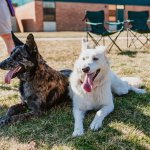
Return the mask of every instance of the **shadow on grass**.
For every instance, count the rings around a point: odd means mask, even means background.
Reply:
[[[137,53],[149,54],[150,53],[149,50],[141,50],[143,51],[139,50],[125,50],[117,54],[120,55],[126,55],[133,58],[136,57]]]
[[[149,137],[150,135],[150,127],[149,129],[150,123],[150,116],[146,114],[150,113],[148,111],[149,110],[148,108],[150,105],[150,101],[149,96],[150,98],[150,92],[146,92],[148,93],[142,95],[133,93],[132,92],[122,97],[116,97],[116,101],[115,103],[116,109],[115,114],[116,116],[114,116],[117,120],[117,121],[121,121],[125,123],[126,124],[131,124],[135,126],[135,128],[139,129],[140,130],[146,135]],[[147,111],[147,113],[142,113],[145,112]],[[117,114],[118,116],[117,118]],[[143,110],[144,109],[146,110]]]
[[[9,86],[1,84],[0,85],[0,90],[6,90],[11,91],[9,90],[18,91],[18,89],[14,87]]]
[[[125,51],[123,51],[118,54],[121,55],[126,55],[130,57],[136,57],[137,51],[133,51],[127,50]]]
[[[115,111],[111,114],[104,120],[104,124],[101,130],[97,132],[93,132],[88,129],[91,122],[95,114],[95,112],[90,113],[86,115],[85,122],[85,135],[81,137],[76,138],[72,138],[71,134],[73,130],[73,119],[71,107],[71,103],[67,104],[65,103],[51,109],[46,115],[39,118],[35,118],[29,121],[20,122],[13,125],[4,127],[0,129],[0,138],[3,137],[16,138],[23,143],[32,141],[36,142],[38,148],[44,149],[45,148],[50,149],[55,146],[60,146],[64,145],[70,148],[83,149],[101,150],[102,149],[112,149],[119,150],[123,148],[126,149],[146,149],[142,142],[137,141],[140,139],[133,139],[128,138],[124,139],[122,138],[123,134],[122,132],[109,126],[110,122],[121,122],[126,125],[130,127],[130,125],[134,126],[137,129],[144,133],[145,135],[150,136],[150,117],[142,112],[139,108],[147,107],[150,103],[149,96],[150,98],[150,93],[142,95],[132,93],[128,93],[130,94],[120,97],[115,97]],[[44,141],[44,145],[40,144]]]

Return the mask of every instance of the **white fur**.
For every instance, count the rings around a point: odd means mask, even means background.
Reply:
[[[142,86],[142,82],[139,78],[133,77],[124,77],[120,78],[112,71],[110,71],[111,85],[112,92],[118,95],[121,95],[126,94],[130,91],[132,91],[136,93],[143,94],[147,92],[143,89],[139,89],[138,87]]]
[[[79,136],[84,134],[83,121],[85,114],[88,110],[97,110],[96,114],[92,122],[91,123],[90,128],[95,131],[99,129],[102,125],[103,119],[110,113],[114,110],[112,91],[116,94],[120,95],[125,94],[126,94],[131,90],[136,92],[137,93],[144,93],[145,91],[131,86],[125,81],[124,81],[119,78],[110,70],[109,65],[107,59],[105,55],[105,51],[106,47],[102,46],[97,47],[94,49],[89,49],[88,50],[87,45],[88,44],[83,41],[82,42],[82,51],[79,57],[76,61],[74,67],[74,69],[71,75],[69,80],[70,82],[70,94],[73,100],[73,113],[75,122],[73,136]],[[95,79],[93,83],[94,87],[91,92],[87,92],[83,89],[81,80],[82,82],[84,79],[85,73],[83,73],[82,68],[86,67],[86,66],[90,67],[90,73],[92,73],[96,71],[96,70],[100,68],[100,72]],[[99,59],[96,61],[93,60],[93,56]]]

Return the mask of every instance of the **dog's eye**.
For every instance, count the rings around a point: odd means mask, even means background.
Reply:
[[[93,60],[96,61],[99,59],[95,57],[94,56]]]
[[[21,58],[21,55],[19,54],[16,55],[18,56],[16,57]]]
[[[10,55],[14,54],[13,53],[13,51],[11,51]]]

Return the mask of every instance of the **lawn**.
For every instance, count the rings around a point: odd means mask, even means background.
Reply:
[[[119,97],[114,96],[115,110],[104,121],[103,126],[99,131],[95,132],[90,131],[89,126],[95,114],[94,111],[87,114],[84,124],[85,128],[85,135],[77,138],[72,138],[73,126],[72,106],[70,101],[67,102],[53,108],[47,112],[45,116],[22,122],[18,122],[12,125],[0,128],[0,150],[47,150],[51,149],[56,150],[68,150],[72,149],[85,150],[150,150],[150,50],[142,49],[137,50],[124,48],[123,52],[119,53],[115,48],[108,55],[111,68],[120,76],[133,76],[140,77],[143,81],[144,85],[143,86],[147,91],[147,93],[143,95],[136,94],[131,92],[127,95]],[[80,44],[80,40],[56,40],[58,39],[50,40],[42,40],[36,40],[40,52],[49,65],[58,70],[66,68],[72,69],[74,63],[80,52],[81,45]],[[4,115],[9,106],[19,102],[18,87],[18,80],[13,78],[13,82],[9,85],[4,84],[3,80],[6,72],[1,70],[0,73],[0,116]],[[81,38],[84,34],[83,32],[79,33],[67,32],[62,33],[35,33],[36,38],[55,37],[61,38],[70,37],[77,37]],[[7,57],[3,43],[0,40],[0,49],[2,52],[0,57],[0,61]],[[125,47],[125,40],[119,41],[120,46]],[[17,34],[19,37],[23,38],[28,34]]]

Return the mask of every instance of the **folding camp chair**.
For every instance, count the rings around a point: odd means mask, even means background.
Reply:
[[[87,41],[89,37],[91,38],[95,45],[96,46],[100,44],[98,43],[102,40],[103,41],[103,45],[105,45],[105,37],[108,37],[111,41],[111,42],[108,47],[108,53],[114,45],[120,50],[118,51],[122,51],[120,47],[116,44],[116,41],[119,36],[123,30],[124,28],[123,23],[121,22],[114,23],[114,22],[112,23],[111,24],[116,25],[121,25],[121,28],[116,31],[112,31],[108,30],[105,28],[104,15],[104,11],[86,11],[86,14],[84,19],[86,24],[87,34]],[[116,33],[118,33],[114,39],[110,36]],[[95,38],[92,34],[99,36],[97,37],[99,38]],[[89,24],[91,28],[90,29],[89,31]],[[109,24],[111,23],[108,22],[106,23]]]
[[[129,24],[127,28],[127,47],[131,47],[133,44],[136,49],[137,47],[137,43],[136,45],[137,40],[139,43],[140,41],[141,47],[138,46],[139,48],[146,47],[150,41],[149,35],[148,35],[150,32],[150,28],[149,28],[147,23],[149,16],[149,11],[142,11],[138,12],[132,11],[128,11],[128,19],[127,21]],[[145,39],[145,41],[144,41],[141,39],[142,35]],[[131,42],[129,44],[129,37],[131,38]]]

